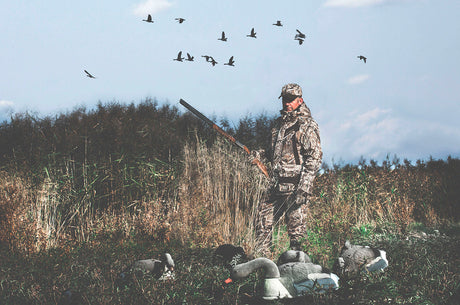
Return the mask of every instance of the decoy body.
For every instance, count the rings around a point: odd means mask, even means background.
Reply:
[[[148,13],[147,19],[143,19],[143,21],[151,23],[155,22],[152,20],[152,18],[150,14],[149,15]]]
[[[225,244],[220,246],[214,251],[213,258],[216,259],[221,260],[226,268],[230,270],[234,268],[237,265],[247,260],[247,256],[243,248],[239,246],[235,246],[231,244]]]
[[[311,259],[310,258],[305,252],[296,250],[289,250],[282,253],[278,259],[277,264],[278,266],[291,262],[296,262],[311,263]]]
[[[235,280],[242,279],[248,276],[253,272],[262,268],[265,272],[264,292],[263,299],[270,300],[286,298],[292,298],[302,296],[306,293],[314,291],[319,292],[324,292],[330,289],[338,289],[338,276],[325,270],[319,265],[303,262],[289,262],[278,266],[272,261],[267,258],[261,257],[236,266],[232,269],[230,278],[224,282],[229,283]]]
[[[178,57],[172,60],[180,61],[183,61],[184,58],[182,56],[182,51],[180,51],[177,56]]]
[[[222,31],[221,38],[218,38],[218,40],[225,41],[227,41],[227,36],[226,38],[225,33],[226,32]]]
[[[295,37],[297,38],[301,38],[305,39],[306,37],[306,35],[297,29],[296,28],[297,33]]]
[[[388,261],[386,257],[386,251],[380,250],[366,246],[353,245],[348,241],[346,241],[345,245],[342,249],[340,255],[335,264],[334,271],[340,274],[347,275],[354,275],[362,271],[367,272],[371,272],[385,269],[388,265]]]
[[[159,280],[174,279],[174,270],[175,264],[172,257],[169,253],[163,253],[160,257],[160,259],[149,259],[139,260],[135,262],[128,268],[124,272],[120,273],[119,278],[122,282],[127,281],[133,274],[137,276],[141,276],[149,274]]]
[[[188,52],[187,54],[187,59],[185,60],[190,61],[194,61],[194,56],[191,56]]]
[[[233,58],[235,57],[232,56],[228,59],[230,60],[226,63],[224,63],[224,65],[233,66],[234,66],[234,62],[235,62]]]
[[[365,56],[360,55],[356,57],[359,58],[359,59],[364,61],[365,64],[367,59]]]
[[[95,78],[97,78],[92,75],[86,70],[83,71],[85,72],[87,77],[95,79]]]
[[[277,22],[272,25],[278,26],[282,26],[282,24],[280,20],[277,21]]]
[[[186,20],[183,18],[176,18],[174,19],[180,23],[182,23]]]
[[[256,32],[255,32],[254,28],[252,28],[251,33],[249,35],[245,35],[248,37],[257,38],[256,36]]]

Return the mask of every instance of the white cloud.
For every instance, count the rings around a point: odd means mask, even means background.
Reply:
[[[390,2],[394,2],[396,0],[328,0],[324,5],[324,6],[329,7],[358,7],[371,6],[378,5]]]
[[[153,14],[152,15],[161,11],[167,9],[172,6],[172,3],[167,0],[148,0],[138,4],[134,7],[133,12],[136,16],[143,17],[149,14]]]
[[[13,112],[14,103],[10,101],[4,100],[0,100],[0,123],[9,118],[9,117]]]
[[[362,74],[364,75],[359,75],[349,78],[347,82],[352,85],[354,85],[359,84],[364,82],[370,78],[370,75],[366,74]]]

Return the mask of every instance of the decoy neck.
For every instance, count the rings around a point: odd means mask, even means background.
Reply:
[[[231,278],[235,280],[237,279],[241,279],[245,278],[255,271],[259,269],[264,269],[265,273],[265,278],[280,278],[280,273],[275,263],[268,258],[260,257],[245,263],[240,264],[234,267],[231,273]]]

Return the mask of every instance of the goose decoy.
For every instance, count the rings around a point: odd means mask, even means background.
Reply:
[[[85,72],[87,77],[95,79],[97,77],[95,77],[86,70],[83,71]]]
[[[310,258],[305,252],[296,250],[288,250],[281,254],[279,258],[278,257],[277,265],[279,266],[285,264],[285,263],[294,262],[310,263],[312,262]]]
[[[182,62],[184,58],[182,56],[182,51],[180,51],[177,56],[177,58],[173,59],[173,60]]]
[[[304,41],[305,40],[299,37],[297,37],[293,40],[298,40],[299,45],[302,45]]]
[[[234,62],[235,62],[233,58],[235,57],[232,56],[228,59],[230,60],[226,63],[223,64],[225,65],[234,66]]]
[[[191,56],[188,52],[187,54],[187,59],[185,60],[190,61],[194,61],[194,56]]]
[[[218,38],[218,40],[225,41],[227,41],[227,36],[226,38],[225,33],[226,32],[222,31],[221,38]]]
[[[153,23],[154,21],[153,22],[152,18],[150,14],[148,14],[147,19],[145,19],[141,20],[149,23]]]
[[[281,28],[282,24],[280,20],[279,20],[274,24],[272,25],[279,26],[280,26]]]
[[[360,55],[356,57],[359,58],[359,59],[364,61],[365,64],[367,59],[365,56]]]
[[[386,257],[386,251],[380,250],[366,246],[353,245],[347,240],[334,266],[334,271],[340,274],[347,275],[355,275],[361,271],[367,272],[371,272],[385,269],[388,265],[388,261]]]
[[[306,37],[306,35],[297,29],[296,28],[297,33],[295,37],[298,38],[300,38],[305,39]]]
[[[324,292],[331,289],[338,289],[338,277],[332,273],[324,273],[322,267],[311,263],[295,262],[288,263],[278,266],[272,261],[267,258],[261,257],[236,266],[232,269],[230,277],[225,282],[227,285],[233,281],[245,278],[258,269],[263,269],[265,272],[263,300],[271,300],[287,298],[292,298],[302,296],[306,293],[314,291],[317,292]]]
[[[176,18],[174,19],[180,23],[180,24],[184,22],[186,20],[183,18]]]
[[[256,36],[256,32],[255,32],[254,28],[252,28],[251,33],[249,35],[245,35],[248,37],[257,38]]]
[[[205,55],[200,56],[205,58],[207,62],[211,62],[210,61],[211,56]]]
[[[149,274],[159,280],[174,279],[174,269],[175,265],[171,255],[168,253],[163,253],[160,257],[160,259],[149,259],[139,260],[135,262],[128,268],[126,270],[119,274],[118,278],[119,282],[125,282],[131,278],[133,274],[137,276],[141,276]]]
[[[213,259],[221,260],[226,268],[230,270],[234,268],[237,265],[247,260],[247,256],[243,248],[239,246],[235,246],[231,244],[220,245],[213,253]]]

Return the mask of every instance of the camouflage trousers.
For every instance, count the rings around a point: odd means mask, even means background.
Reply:
[[[291,195],[282,195],[274,193],[269,196],[267,200],[261,201],[256,219],[255,227],[256,231],[256,240],[257,248],[261,250],[264,254],[270,252],[272,238],[273,226],[278,223],[281,217],[285,215],[288,233],[291,243],[294,241],[300,242],[301,239],[305,237],[306,231],[305,219],[307,203],[300,205],[294,204],[295,196]]]

